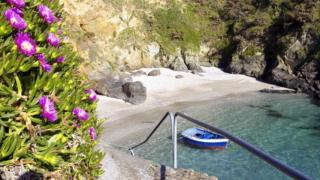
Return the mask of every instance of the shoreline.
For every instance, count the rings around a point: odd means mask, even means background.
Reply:
[[[117,99],[104,96],[98,96],[99,100],[97,110],[97,116],[100,118],[108,118],[107,123],[120,119],[122,119],[134,114],[161,107],[165,107],[176,103],[187,102],[201,101],[234,94],[240,94],[248,92],[255,92],[264,89],[285,90],[289,90],[289,89],[261,82],[253,78],[242,75],[229,74],[223,72],[217,68],[212,67],[203,69],[207,72],[198,75],[190,73],[173,71],[165,68],[160,68],[161,72],[161,76],[134,76],[132,81],[141,81],[147,89],[147,98],[145,102],[138,105],[134,105],[127,103],[122,100]],[[154,69],[151,68],[140,69],[147,73]],[[184,79],[176,79],[175,75],[183,75]]]
[[[197,75],[189,73],[177,72],[161,68],[161,75],[156,77],[150,76],[143,76],[133,77],[133,81],[141,81],[147,89],[147,98],[146,102],[138,105],[132,105],[121,100],[103,96],[99,96],[97,114],[99,118],[107,118],[107,120],[103,125],[104,130],[100,139],[104,141],[99,143],[101,148],[107,153],[106,158],[103,162],[103,166],[106,171],[116,171],[117,176],[123,178],[122,174],[126,174],[125,180],[129,176],[138,177],[144,177],[148,175],[145,168],[155,163],[150,161],[134,157],[130,158],[136,158],[139,163],[136,167],[132,168],[129,164],[119,163],[128,160],[128,153],[119,150],[119,142],[123,139],[129,136],[137,137],[143,134],[148,134],[150,131],[168,111],[180,111],[192,104],[193,106],[214,100],[221,101],[225,98],[256,92],[263,89],[288,90],[288,89],[265,83],[256,80],[256,79],[241,75],[227,74],[216,68],[203,68],[206,72],[200,75]],[[182,79],[175,79],[174,77],[180,73],[185,77]],[[127,144],[120,147],[124,149],[132,146]],[[141,69],[147,73],[153,69]],[[106,180],[108,177],[101,176]],[[134,141],[132,145],[138,143]]]

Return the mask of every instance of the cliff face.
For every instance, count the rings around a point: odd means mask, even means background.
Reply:
[[[154,52],[150,52],[147,50],[160,51],[144,40],[145,36],[142,25],[142,20],[137,18],[135,13],[136,9],[133,3],[125,4],[121,1],[86,0],[76,1],[60,0],[64,5],[65,10],[67,14],[67,23],[71,42],[86,62],[91,65],[91,68],[95,70],[123,70],[140,68],[146,66],[152,66],[153,64],[150,59],[153,55]],[[88,67],[85,70],[90,71]]]
[[[129,71],[143,67],[166,67],[176,70],[185,70],[201,71],[198,65],[213,66],[218,66],[228,72],[244,74],[255,77],[267,82],[288,87],[320,97],[319,51],[320,45],[320,3],[316,0],[301,1],[297,0],[269,0],[265,1],[259,0],[219,0],[215,1],[205,0],[181,0],[177,1],[157,0],[150,1],[138,0],[116,1],[90,0],[74,1],[61,0],[65,5],[70,33],[70,40],[86,62],[92,65],[94,70],[112,70]]]
[[[220,67],[231,73],[240,73],[255,77],[267,82],[291,88],[314,95],[316,97],[320,98],[320,62],[319,58],[320,42],[320,23],[319,19],[320,9],[319,2],[314,0],[304,1],[287,0],[269,1],[254,1],[248,0],[248,2],[238,1],[229,1],[224,8],[225,14],[222,18],[226,21],[231,22],[229,27],[230,29],[229,36],[232,42],[233,47],[230,55],[225,56],[220,59]]]
[[[166,38],[164,34],[157,32],[157,30],[162,29],[166,25],[171,26],[172,24],[165,24],[170,20],[165,15],[167,7],[173,5],[165,0],[159,0],[145,1],[141,0],[115,1],[113,0],[109,1],[97,0],[91,1],[87,0],[75,1],[60,0],[64,5],[66,13],[69,35],[69,40],[74,46],[86,63],[83,70],[90,74],[92,71],[129,71],[145,67],[169,67],[176,70],[199,70],[199,58],[203,56],[202,60],[207,61],[206,54],[210,49],[206,46],[201,46],[201,51],[195,53],[191,51],[187,53],[174,43],[170,43],[170,39]],[[150,25],[155,21],[155,17],[161,17],[165,22],[160,21],[153,26]],[[173,14],[174,23],[179,21],[183,22]],[[162,53],[163,49],[170,49],[170,53]],[[181,1],[177,1],[178,4],[185,4]],[[180,13],[180,8],[176,10]],[[184,39],[179,42],[184,42]]]

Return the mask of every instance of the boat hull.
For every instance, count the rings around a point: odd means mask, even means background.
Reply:
[[[217,142],[213,143],[203,142],[195,141],[188,138],[183,137],[185,138],[183,138],[184,143],[185,143],[191,146],[199,148],[208,149],[217,149],[217,150],[221,149],[225,149],[225,147],[226,147],[228,143],[227,141],[225,142]]]
[[[208,131],[203,129],[197,128],[189,128],[181,133],[181,135],[185,144],[199,148],[214,149],[224,149],[227,145],[229,141],[228,139],[227,139],[223,136],[222,135],[211,132]]]

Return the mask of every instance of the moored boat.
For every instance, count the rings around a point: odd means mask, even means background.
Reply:
[[[183,137],[183,141],[187,144],[200,148],[215,149],[224,149],[227,145],[229,141],[228,139],[223,136],[219,134],[214,133],[200,128],[191,128],[182,132],[181,135]]]

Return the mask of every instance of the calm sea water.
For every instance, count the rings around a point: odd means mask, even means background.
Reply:
[[[306,96],[300,95],[278,95],[270,94],[255,93],[238,96],[235,96],[221,99],[201,105],[194,106],[183,110],[187,114],[220,128],[224,129],[236,135],[267,152],[280,160],[301,171],[307,175],[315,179],[320,179],[320,107],[312,104]],[[221,151],[203,150],[190,147],[179,142],[178,149],[178,166],[184,168],[189,168],[215,176],[222,180],[235,179],[290,179],[266,163],[252,155],[234,143],[230,143],[227,149]],[[149,143],[135,150],[135,154],[144,158],[152,160],[156,162],[170,166],[172,165],[170,133],[170,129],[169,122],[161,127],[161,129]],[[189,127],[195,127],[192,124],[179,121],[177,130],[181,131]],[[130,144],[141,141],[145,136],[132,139],[127,139]]]

